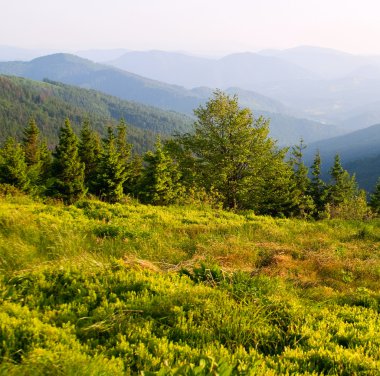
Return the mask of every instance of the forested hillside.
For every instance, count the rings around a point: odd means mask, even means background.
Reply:
[[[367,128],[344,135],[312,143],[305,150],[304,155],[306,164],[311,164],[317,150],[320,152],[323,163],[322,173],[324,177],[328,176],[329,171],[333,164],[335,154],[339,154],[342,160],[342,164],[352,173],[355,173],[358,181],[362,188],[371,191],[379,175],[379,164],[377,163],[380,152],[380,124],[376,124]]]
[[[97,92],[50,81],[43,83],[21,78],[6,76],[0,76],[0,141],[4,141],[6,137],[11,136],[21,137],[23,128],[28,124],[29,118],[33,117],[51,146],[58,141],[58,132],[66,117],[70,119],[74,128],[78,130],[85,119],[89,119],[93,126],[101,135],[105,135],[106,126],[118,122],[122,117],[129,125],[129,137],[138,152],[144,151],[153,146],[155,135],[159,134],[166,135],[188,131],[190,127],[192,120],[184,115],[166,111],[136,103],[125,101]]]

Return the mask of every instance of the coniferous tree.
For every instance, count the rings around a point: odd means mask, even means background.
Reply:
[[[74,134],[70,122],[67,118],[64,125],[60,130],[59,137],[59,142],[54,153],[54,160],[52,168],[52,173],[54,178],[54,182],[52,186],[52,191],[55,196],[62,199],[66,203],[72,203],[85,195],[86,191],[84,183],[84,165],[80,160],[78,150],[78,137]]]
[[[120,157],[125,164],[127,164],[130,158],[131,154],[132,145],[127,142],[127,126],[124,120],[125,119],[121,119],[117,127],[117,139],[116,141],[118,153],[120,154]]]
[[[40,133],[35,121],[33,118],[31,118],[28,125],[24,130],[23,135],[23,139],[22,141],[25,154],[25,160],[28,166],[36,165],[39,161],[39,149],[40,145],[39,136]]]
[[[368,210],[365,192],[360,190],[356,181],[355,175],[351,176],[342,166],[338,155],[336,154],[334,164],[330,171],[332,181],[328,188],[327,211],[331,217],[337,217],[347,219],[360,219],[366,217],[368,214]]]
[[[118,151],[117,142],[112,127],[108,127],[106,139],[104,141],[103,151],[101,157],[98,170],[96,188],[97,186],[97,192],[102,200],[113,203],[120,201],[123,196],[123,185],[127,177],[126,166]]]
[[[120,119],[119,123],[116,129],[117,133],[116,138],[116,142],[117,150],[120,156],[120,161],[125,167],[126,178],[123,184],[123,189],[124,193],[130,193],[134,188],[128,184],[134,184],[133,175],[138,171],[132,171],[132,167],[138,167],[137,165],[133,166],[131,158],[132,152],[132,145],[127,142],[127,126],[124,119]],[[137,160],[133,161],[137,163]]]
[[[348,201],[352,200],[358,193],[358,189],[355,177],[355,175],[352,176],[342,167],[339,155],[335,155],[334,164],[330,170],[331,182],[328,188],[328,200],[329,204],[335,206]]]
[[[51,172],[53,161],[52,154],[48,147],[47,141],[43,140],[41,143],[39,151],[39,159],[40,169],[39,167],[40,175],[40,181],[44,184],[46,184],[48,180],[51,176],[52,170]]]
[[[155,152],[150,151],[145,154],[144,161],[146,164],[142,173],[139,196],[142,202],[149,203],[156,205],[166,205],[174,202],[182,193],[183,189],[180,183],[180,178],[181,176],[177,166],[167,151],[163,149],[160,139],[158,138],[155,145]]]
[[[297,198],[295,195],[295,183],[292,169],[290,165],[284,162],[285,155],[285,151],[281,151],[277,154],[267,155],[267,161],[257,173],[255,180],[257,183],[252,186],[250,194],[248,196],[248,202],[245,207],[254,209],[256,213],[281,217],[294,215],[297,202]]]
[[[314,200],[315,206],[315,217],[318,218],[322,216],[325,209],[327,194],[326,183],[322,180],[321,175],[321,157],[319,151],[317,151],[311,168],[311,172],[312,176],[310,186],[310,194]]]
[[[15,186],[17,188],[23,191],[27,191],[30,185],[30,181],[27,172],[27,165],[25,159],[25,154],[23,149],[20,144],[16,142],[14,138],[11,137],[6,140],[4,147],[0,151],[0,182],[3,183]]]
[[[127,176],[124,185],[124,192],[133,196],[137,197],[139,193],[139,184],[143,168],[143,158],[137,154],[133,154],[131,159],[128,165],[127,172]]]
[[[303,151],[306,147],[304,144],[303,139],[300,139],[300,144],[293,147],[291,156],[290,163],[293,169],[294,187],[295,212],[294,214],[303,218],[308,217],[314,209],[315,205],[312,198],[309,193],[310,189],[310,180],[308,176],[308,169],[303,162]]]
[[[82,162],[85,166],[85,184],[88,188],[91,193],[96,193],[96,187],[95,189],[96,182],[97,172],[101,154],[101,142],[99,136],[96,132],[91,129],[89,120],[85,120],[82,127],[80,135],[79,150],[79,156]]]
[[[369,204],[373,212],[378,215],[380,214],[380,178],[379,178],[376,183],[375,188],[372,194],[371,193]]]

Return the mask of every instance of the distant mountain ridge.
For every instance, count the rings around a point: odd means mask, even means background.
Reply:
[[[157,80],[184,86],[190,89],[199,86],[217,87],[224,89],[233,86],[248,90],[254,90],[254,86],[259,83],[287,80],[310,79],[317,78],[313,73],[295,64],[270,56],[266,56],[250,52],[231,54],[219,59],[210,59],[191,56],[184,54],[161,51],[147,51],[141,52],[131,51],[114,60],[107,62],[112,66]]]
[[[119,69],[96,63],[68,54],[55,54],[36,59],[29,62],[12,62],[0,63],[0,73],[19,76],[39,80],[47,79],[85,88],[89,88],[127,100],[137,102],[167,110],[172,110],[191,115],[194,109],[205,102],[210,96],[213,90],[205,87],[188,90],[182,87],[151,80]],[[283,145],[290,145],[296,143],[302,137],[309,142],[343,133],[339,128],[291,116],[291,110],[286,109],[281,103],[257,93],[236,88],[226,90],[231,94],[238,92],[242,100],[242,105],[250,107],[256,115],[262,114],[272,119],[271,126],[271,135]]]

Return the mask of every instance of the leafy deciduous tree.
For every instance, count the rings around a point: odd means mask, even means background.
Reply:
[[[240,108],[236,96],[231,97],[220,91],[216,91],[213,97],[203,106],[194,111],[197,118],[194,127],[194,133],[185,135],[180,141],[183,146],[182,151],[190,151],[194,160],[195,172],[193,176],[198,186],[203,187],[208,191],[215,189],[223,198],[224,206],[228,208],[251,208],[264,212],[271,210],[262,198],[262,194],[272,189],[288,196],[287,187],[283,186],[283,179],[288,179],[290,170],[285,164],[284,160],[285,150],[279,150],[273,140],[268,137],[269,131],[269,122],[262,117],[254,118],[250,110],[246,108]],[[279,175],[280,171],[287,174],[287,178]]]

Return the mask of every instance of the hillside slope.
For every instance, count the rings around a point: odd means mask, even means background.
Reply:
[[[380,154],[380,124],[377,124],[370,127],[347,134],[328,139],[310,143],[305,151],[305,161],[311,161],[316,151],[319,150],[327,165],[331,165],[333,162],[334,155],[338,153],[341,157],[341,158],[345,163],[362,158],[371,157]]]
[[[38,125],[51,144],[56,142],[58,130],[67,116],[72,121],[74,128],[78,128],[85,118],[89,118],[96,129],[103,135],[106,126],[123,118],[130,124],[129,135],[137,150],[142,151],[151,146],[156,134],[170,135],[175,132],[184,132],[190,129],[192,120],[184,115],[166,111],[144,105],[125,101],[91,90],[82,89],[54,82],[38,82],[22,78],[4,76],[0,76],[0,141],[10,135],[20,137],[23,129],[31,116],[35,118]]]
[[[322,172],[325,179],[328,179],[328,171],[331,167],[334,161],[335,154],[339,154],[341,158],[342,164],[350,173],[355,173],[358,181],[361,187],[369,191],[373,189],[380,171],[379,167],[380,145],[380,123],[370,127],[344,135],[312,143],[308,145],[304,152],[305,163],[310,166],[312,164],[316,151],[319,150],[322,158]]]

